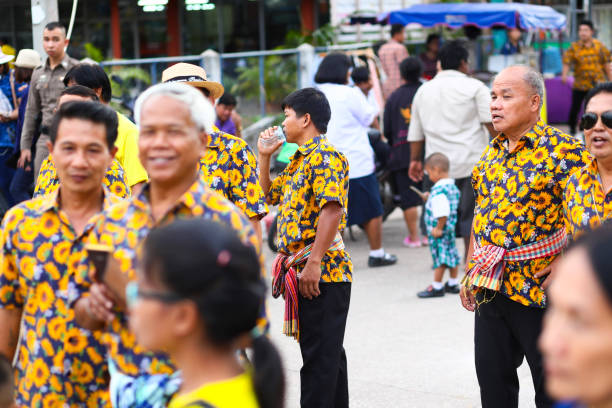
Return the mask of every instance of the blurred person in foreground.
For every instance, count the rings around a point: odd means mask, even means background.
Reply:
[[[494,127],[500,134],[491,141],[473,170],[472,183],[477,198],[465,276],[462,281],[461,296],[462,305],[469,311],[476,310],[474,335],[476,368],[483,408],[496,407],[518,407],[519,384],[516,370],[525,357],[530,368],[535,391],[535,405],[539,408],[552,406],[552,401],[545,391],[544,384],[545,375],[537,343],[547,302],[545,291],[557,268],[557,257],[566,244],[566,237],[562,206],[564,188],[571,175],[585,165],[589,159],[588,153],[575,138],[545,124],[540,118],[540,113],[544,91],[544,82],[540,73],[527,66],[512,66],[500,72],[494,80],[491,92],[491,113]]]
[[[474,209],[474,196],[471,183],[471,172],[487,145],[490,136],[497,135],[491,124],[491,115],[489,108],[491,98],[489,89],[481,81],[469,77],[468,52],[463,43],[459,41],[452,41],[445,44],[440,51],[439,56],[442,70],[431,80],[421,86],[413,98],[411,121],[408,133],[408,140],[410,144],[410,160],[409,175],[415,181],[421,181],[423,177],[423,156],[427,157],[436,152],[442,152],[449,156],[451,166],[448,177],[453,178],[461,193],[458,215],[457,232],[464,240],[464,256],[467,256],[468,247]],[[489,135],[485,129],[485,125],[489,130]]]
[[[568,121],[570,135],[576,133],[577,116],[581,109],[583,101],[588,91],[599,83],[612,80],[612,58],[610,52],[603,43],[594,38],[595,30],[593,23],[587,20],[583,20],[579,25],[578,32],[579,41],[572,43],[570,47],[563,55],[562,82],[566,84],[570,68],[573,68],[574,76],[574,80],[572,88],[572,98]]]
[[[383,95],[386,100],[401,84],[401,78],[399,66],[402,61],[409,56],[408,52],[404,44],[405,34],[405,29],[403,24],[392,24],[390,31],[391,39],[380,47],[378,53],[384,73],[386,74],[386,79],[383,85]]]
[[[29,92],[29,88],[33,70],[41,64],[41,60],[40,56],[35,50],[29,49],[22,49],[17,56],[15,63],[16,96],[18,101],[17,112],[17,124],[13,155],[20,157],[20,144]],[[22,168],[17,166],[16,170],[10,185],[10,193],[13,199],[16,204],[29,199],[32,197],[33,181],[33,170],[31,164]]]
[[[269,211],[259,181],[258,163],[256,157],[246,142],[240,138],[221,131],[214,124],[208,136],[206,149],[200,161],[200,171],[203,178],[209,186],[237,206],[249,219],[260,241],[262,236],[260,221]],[[214,107],[215,100],[224,95],[224,89],[221,83],[208,80],[206,72],[202,67],[193,64],[179,63],[164,70],[162,74],[162,82],[167,83],[181,82],[194,87],[206,97]]]
[[[331,109],[331,117],[327,126],[326,139],[345,156],[349,163],[348,216],[347,225],[361,225],[366,233],[371,248],[367,266],[376,267],[391,265],[397,263],[397,257],[384,251],[382,244],[382,222],[383,208],[378,183],[375,172],[375,159],[374,152],[369,140],[367,129],[374,121],[378,114],[378,109],[369,103],[360,89],[348,86],[350,59],[342,53],[331,53],[323,59],[314,78],[318,89],[322,91]]]
[[[45,62],[34,70],[31,80],[32,85],[29,89],[29,93],[21,139],[21,151],[18,166],[23,168],[29,164],[33,164],[34,180],[37,178],[43,161],[48,155],[47,143],[49,139],[49,128],[60,93],[65,87],[63,80],[68,70],[80,62],[68,56],[65,51],[70,41],[66,38],[66,29],[60,22],[51,22],[44,27],[43,34],[43,47],[48,57]],[[35,147],[35,156],[32,155],[32,147]],[[38,130],[40,130],[40,136],[35,140]],[[39,126],[39,114],[41,118],[40,129]]]
[[[612,214],[612,81],[597,86],[588,93],[585,99],[585,112],[582,117],[580,125],[584,132],[587,149],[594,158],[587,165],[572,175],[566,185],[563,205],[567,232],[573,239],[608,222]]]
[[[274,127],[261,132],[258,143],[262,186],[270,204],[279,206],[279,253],[273,264],[273,297],[283,296],[285,301],[283,333],[294,338],[299,342],[303,363],[300,373],[301,385],[301,407],[349,407],[346,352],[343,347],[344,335],[350,300],[353,264],[344,246],[341,234],[346,222],[347,191],[349,187],[347,159],[325,137],[331,111],[325,95],[315,88],[304,88],[287,96],[282,103],[285,117],[282,125],[288,142],[298,144],[299,148],[283,172],[273,180],[270,179],[270,157],[283,143],[276,138]]]
[[[550,305],[545,315],[543,329],[538,343],[542,351],[546,373],[546,388],[552,397],[563,402],[556,405],[557,408],[571,408],[608,407],[612,406],[612,303],[612,259],[609,254],[612,237],[610,226],[606,226],[579,238],[561,260],[555,278],[549,289]]]
[[[121,198],[128,198],[130,195],[130,190],[124,170],[117,160],[115,157],[106,172],[103,182],[104,186],[114,195]],[[52,160],[52,155],[51,153],[43,163],[37,179],[34,191],[34,197],[45,195],[55,192],[58,189],[60,182],[55,166]],[[92,89],[79,85],[73,85],[63,90],[59,97],[57,109],[60,109],[63,104],[75,101],[90,101],[99,103],[99,99],[96,93]]]
[[[423,203],[419,195],[410,187],[420,187],[420,183],[411,180],[407,173],[410,163],[410,143],[406,140],[412,116],[412,106],[414,97],[421,84],[420,79],[423,67],[419,59],[414,57],[409,57],[400,63],[400,71],[404,82],[387,100],[384,113],[384,134],[391,148],[389,160],[387,166],[401,199],[400,206],[403,212],[408,234],[403,241],[404,245],[410,247],[418,247],[422,245],[418,230],[418,207]]]
[[[440,47],[440,35],[436,33],[430,33],[426,39],[426,50],[419,55],[420,60],[423,64],[423,72],[422,74],[425,79],[430,80],[437,74],[437,69],[438,55]]]
[[[211,220],[180,220],[151,231],[144,243],[142,266],[139,270],[137,281],[128,284],[126,295],[129,309],[129,324],[139,344],[151,350],[165,350],[176,364],[178,370],[169,381],[177,383],[176,390],[167,406],[173,408],[202,406],[220,408],[281,408],[284,404],[284,375],[279,354],[268,338],[256,326],[258,306],[265,300],[266,285],[260,274],[258,255],[252,247],[244,245],[234,230]],[[125,406],[141,390],[135,386],[116,395],[115,406]],[[238,359],[237,348],[253,348],[252,364]],[[117,373],[112,373],[113,385],[121,380]],[[165,376],[158,376],[160,386],[169,379]],[[154,387],[155,381],[149,381],[147,386]],[[154,406],[154,401],[149,401],[150,406]]]
[[[121,200],[103,188],[102,180],[116,150],[114,146],[117,129],[117,118],[112,110],[98,103],[77,101],[63,105],[56,113],[49,129],[49,150],[54,154],[60,181],[59,188],[53,193],[23,202],[9,210],[2,223],[2,242],[0,282],[0,353],[10,360],[18,352],[16,367],[17,402],[20,407],[59,406],[109,406],[108,373],[105,359],[106,349],[101,340],[101,332],[81,329],[77,324],[79,313],[72,308],[72,302],[88,290],[90,265],[85,245],[93,236],[102,212]]]
[[[135,117],[140,129],[139,144],[140,160],[151,179],[141,191],[130,199],[109,209],[99,223],[95,243],[109,253],[103,276],[92,283],[88,293],[79,297],[74,306],[79,324],[88,329],[104,329],[109,361],[118,373],[135,377],[135,381],[152,374],[169,374],[176,370],[167,353],[152,353],[139,344],[128,327],[125,294],[125,286],[136,279],[136,271],[140,266],[137,252],[151,230],[168,224],[177,219],[194,218],[208,219],[234,229],[244,244],[253,247],[259,255],[259,242],[247,219],[238,208],[210,188],[199,173],[199,161],[205,151],[214,118],[214,107],[197,90],[184,84],[156,84],[142,93],[136,101]],[[258,326],[263,332],[268,328],[264,303],[254,306],[259,314]],[[259,266],[263,275],[263,263],[260,258]]]

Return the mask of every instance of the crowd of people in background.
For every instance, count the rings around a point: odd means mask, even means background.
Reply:
[[[511,66],[498,73],[490,87],[470,76],[469,53],[464,44],[429,34],[422,54],[410,57],[404,44],[404,26],[391,25],[391,39],[378,50],[384,75],[382,110],[377,101],[370,69],[354,66],[347,54],[327,53],[317,69],[314,86],[292,92],[282,101],[283,124],[264,130],[252,148],[242,137],[242,119],[236,112],[237,101],[200,66],[178,62],[162,72],[162,82],[147,89],[136,99],[134,122],[110,107],[112,88],[105,70],[97,64],[80,63],[66,54],[66,30],[59,22],[47,24],[43,32],[44,60],[33,50],[12,51],[3,45],[0,54],[0,190],[6,212],[2,222],[0,286],[0,406],[16,406],[214,407],[279,408],[284,405],[285,381],[280,355],[267,335],[271,321],[266,307],[266,270],[262,248],[261,221],[275,205],[278,209],[278,252],[272,266],[272,295],[286,302],[281,331],[298,342],[301,354],[301,407],[349,407],[348,367],[344,339],[349,309],[354,266],[343,238],[347,226],[362,227],[369,244],[368,268],[386,267],[399,260],[383,248],[383,208],[377,171],[382,165],[393,186],[408,231],[402,243],[409,248],[428,246],[432,259],[432,284],[415,295],[422,299],[457,294],[464,308],[475,313],[474,345],[476,370],[483,407],[518,407],[518,367],[525,357],[532,373],[536,407],[604,406],[611,403],[612,282],[606,249],[612,241],[612,229],[604,225],[612,216],[612,81],[610,52],[593,37],[595,27],[586,20],[580,24],[579,38],[564,55],[563,82],[574,68],[570,135],[546,124],[540,116],[546,92],[542,75],[529,66]],[[272,156],[287,142],[298,146],[285,168],[273,176]],[[521,52],[521,30],[511,29],[503,54]],[[579,128],[584,131],[585,144],[575,134],[579,110],[584,109]],[[465,253],[459,253],[456,237],[463,237]]]

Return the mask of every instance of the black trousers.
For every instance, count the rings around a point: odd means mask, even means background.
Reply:
[[[577,116],[579,113],[582,106],[583,101],[588,91],[573,89],[572,92],[572,99],[570,111],[568,120],[569,130],[572,135],[576,132],[577,120]]]
[[[317,297],[309,300],[300,296],[298,301],[300,330],[300,346],[303,362],[303,366],[300,371],[301,383],[301,408],[349,408],[347,368],[347,362],[343,343],[346,323],[350,300],[351,283],[319,283],[321,294]]]
[[[535,390],[535,403],[538,408],[553,407],[553,402],[546,393],[542,358],[537,345],[537,341],[540,334],[545,310],[524,306],[507,298],[501,294],[497,293],[490,302],[481,304],[475,312],[475,361],[483,408],[518,408],[519,381],[516,371],[525,357],[529,365]],[[493,296],[488,292],[487,298]]]

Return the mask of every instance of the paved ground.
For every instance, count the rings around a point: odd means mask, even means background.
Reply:
[[[406,229],[397,210],[384,225],[384,244],[387,251],[398,255],[399,262],[391,267],[370,269],[366,267],[368,251],[366,238],[359,230],[355,231],[356,242],[346,242],[355,266],[351,303],[345,339],[348,362],[351,407],[480,407],[478,386],[473,361],[473,315],[461,307],[458,295],[447,295],[443,298],[421,300],[416,297],[416,292],[426,287],[431,281],[431,259],[427,248],[409,249],[401,246]],[[299,407],[299,371],[301,360],[298,343],[280,333],[283,314],[283,301],[270,298],[268,304],[272,321],[271,336],[283,355],[288,385],[287,408]],[[519,368],[521,407],[533,407],[533,389],[527,363]],[[267,252],[267,261],[271,264],[272,254]],[[458,242],[462,252],[462,243]]]

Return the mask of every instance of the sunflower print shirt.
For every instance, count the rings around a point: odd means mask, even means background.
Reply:
[[[508,152],[508,139],[502,133],[489,144],[473,171],[472,182],[476,198],[476,205],[473,226],[476,242],[480,245],[492,245],[512,249],[544,239],[564,227],[562,207],[563,192],[570,175],[585,165],[589,160],[589,154],[576,139],[538,120],[536,125],[521,138],[513,152]],[[555,256],[551,256],[524,261],[507,262],[502,284],[501,293],[509,298],[526,306],[542,308],[546,306],[545,294],[540,285],[543,280],[535,278],[535,274],[550,264]]]
[[[596,228],[602,224],[608,222],[612,215],[612,191],[604,192],[603,187],[597,166],[597,162],[594,158],[590,163],[571,176],[566,185],[563,204],[567,234],[568,233],[574,240],[585,232]]]
[[[52,156],[50,154],[42,163],[36,182],[34,197],[48,194],[57,190],[59,186],[60,181],[57,175],[55,166],[52,160]],[[130,189],[123,169],[117,160],[114,159],[103,180],[104,186],[114,195],[121,198],[128,198],[130,195]]]
[[[255,156],[245,141],[237,137],[219,131],[211,133],[206,153],[200,162],[202,176],[211,188],[219,193],[232,202],[245,213],[247,217],[261,219],[268,213],[268,209],[263,191],[259,182],[257,163]]]
[[[606,65],[612,62],[610,51],[599,41],[594,38],[589,46],[583,45],[580,41],[572,43],[570,47],[565,53],[563,57],[563,63],[574,67],[574,81],[573,88],[579,90],[588,91],[599,83],[606,82]]]
[[[286,254],[295,253],[314,242],[321,210],[328,202],[337,202],[343,207],[343,213],[339,228],[340,232],[346,227],[346,213],[348,197],[348,162],[344,155],[335,149],[324,136],[317,136],[300,146],[283,172],[274,179],[268,197],[268,202],[273,205],[279,205],[278,235],[279,239],[279,251]],[[327,251],[322,261],[321,282],[352,282],[352,262],[346,250]],[[295,266],[298,273],[305,265]]]
[[[70,306],[80,295],[79,288],[88,287],[90,266],[84,246],[93,233],[99,214],[90,219],[82,234],[77,235],[66,215],[59,207],[58,191],[24,202],[8,211],[2,225],[2,269],[0,273],[0,308],[22,310],[22,335],[17,347],[18,357],[16,368],[16,406],[39,407],[97,407],[110,406],[108,391],[108,374],[106,362],[106,349],[101,340],[101,332],[92,332],[78,327],[75,321],[74,311]],[[103,206],[105,210],[121,200],[106,192]]]
[[[97,230],[97,242],[114,247],[114,255],[118,260],[122,272],[128,275],[130,279],[135,279],[140,247],[149,231],[155,227],[168,224],[179,218],[200,218],[213,220],[234,228],[245,244],[252,245],[260,255],[261,269],[263,274],[263,259],[259,250],[258,240],[248,220],[236,206],[208,187],[204,180],[198,179],[168,212],[158,222],[152,216],[149,198],[149,185],[147,184],[139,194],[128,201],[121,203],[107,211]],[[109,351],[109,357],[120,372],[133,376],[145,373],[150,374],[168,374],[173,372],[174,368],[167,355],[160,353],[155,354],[146,351],[136,344],[135,338],[129,330],[125,313],[117,311],[115,320],[109,325],[104,341]],[[257,325],[265,330],[268,322],[264,305],[262,305],[261,316]]]

